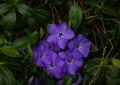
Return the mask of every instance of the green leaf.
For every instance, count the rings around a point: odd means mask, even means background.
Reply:
[[[51,14],[47,11],[43,9],[33,9],[33,13],[36,18],[37,19],[41,21],[42,22],[48,21],[51,17]]]
[[[96,7],[101,8],[99,4],[97,3],[99,2],[93,1],[85,1],[85,3],[93,7]]]
[[[95,59],[90,59],[85,65],[83,69],[83,72],[86,74],[90,75],[94,75],[98,69],[99,67],[100,61],[101,63],[101,58],[93,58]]]
[[[45,33],[43,29],[41,27],[40,30],[40,38],[44,38],[43,37]]]
[[[47,83],[50,85],[56,85],[55,82],[55,80],[51,79],[47,79]]]
[[[14,7],[9,13],[4,16],[2,22],[2,26],[3,24],[5,28],[8,29],[13,29],[15,27],[16,21],[16,15]]]
[[[72,80],[72,78],[71,77],[67,75],[67,77],[66,75],[63,81],[62,85],[70,85]]]
[[[8,68],[4,66],[0,66],[0,85],[16,85],[15,79],[13,74],[12,73]]]
[[[92,43],[90,51],[92,52],[96,52],[100,50],[96,47],[98,46],[96,46]]]
[[[20,55],[18,51],[12,46],[4,46],[0,48],[0,51],[4,54],[11,57],[20,57]]]
[[[51,3],[55,5],[62,5],[63,1],[62,3],[62,0],[44,0],[48,3]]]
[[[76,3],[72,5],[69,12],[69,20],[71,23],[72,27],[76,32],[78,28],[81,23],[82,19],[82,11],[80,7],[77,3]]]
[[[30,35],[32,36],[24,37],[20,38],[16,40],[13,42],[13,46],[17,48],[17,49],[21,51],[22,50],[26,49],[29,43],[31,45],[32,44],[36,42],[37,42],[37,36],[36,32],[34,32]]]
[[[32,12],[31,14],[32,9],[28,6],[24,4],[19,4],[17,7],[18,12],[24,16],[28,17],[32,17]]]
[[[112,61],[113,65],[119,68],[120,68],[120,60],[115,58],[112,58]]]
[[[3,3],[5,4],[0,4],[0,15],[4,14],[5,13],[10,10],[11,6],[12,5],[7,4]]]
[[[116,12],[115,8],[109,6],[105,6],[102,8],[102,12],[105,14],[116,17],[118,16],[117,10]]]
[[[0,44],[3,44],[5,39],[5,34],[4,36],[1,32],[0,35]]]
[[[30,29],[35,29],[36,27],[36,22],[35,18],[28,18],[27,21]]]

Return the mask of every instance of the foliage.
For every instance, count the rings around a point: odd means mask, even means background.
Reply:
[[[87,37],[92,43],[91,50],[90,54],[89,55],[85,60],[84,58],[84,66],[77,71],[81,73],[83,77],[83,81],[81,85],[119,85],[120,83],[120,44],[119,46],[120,40],[120,5],[119,7],[120,0],[0,0],[0,85],[26,85],[31,76],[33,76],[36,78],[43,76],[46,78],[47,83],[51,85],[55,85],[56,81],[48,76],[45,71],[36,67],[33,57],[31,48],[32,46],[37,44],[41,39],[47,35],[48,35],[48,27],[50,23],[59,23],[63,21],[68,22],[68,26],[73,29],[76,34],[80,33]],[[73,81],[72,79],[78,80],[75,74],[72,78],[70,76],[66,76],[63,81],[63,85],[70,85]]]

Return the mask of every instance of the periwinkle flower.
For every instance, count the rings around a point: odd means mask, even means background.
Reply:
[[[78,57],[74,56],[73,55],[70,51],[65,51],[67,52],[59,52],[59,56],[62,58],[65,63],[64,68],[63,66],[63,71],[64,73],[68,73],[70,75],[74,75],[78,68],[81,67],[82,67],[83,63],[82,56]]]
[[[49,54],[50,59],[49,60],[46,64],[46,68],[48,75],[49,73],[51,77],[54,77],[58,79],[62,77],[61,74],[62,76],[62,71],[64,63],[61,58],[59,58],[57,54],[54,52],[53,53],[52,52],[50,56]]]
[[[51,50],[46,49],[44,45],[40,44],[41,43],[41,41],[37,47],[34,47],[33,52],[34,60],[37,66],[39,66],[41,68],[45,67],[47,65],[45,64],[49,59],[49,57],[48,57],[51,52]]]
[[[61,48],[64,49],[69,39],[72,39],[74,36],[74,32],[69,28],[67,28],[67,24],[64,22],[57,25],[58,24],[50,24],[49,29],[49,35],[47,39],[47,41],[57,45]]]
[[[91,42],[82,35],[80,33],[79,35],[68,43],[68,45],[69,49],[73,51],[73,55],[79,57],[79,55],[82,55],[83,57],[87,57],[89,53],[91,44]]]
[[[47,41],[47,37],[46,37],[42,40],[41,41],[39,44],[41,44],[47,49],[51,50],[56,51],[56,52],[60,50],[60,48],[55,44],[48,42]]]

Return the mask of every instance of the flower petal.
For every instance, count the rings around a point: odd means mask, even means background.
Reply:
[[[58,26],[59,32],[63,32],[67,30],[67,26],[66,22],[62,22],[64,23],[60,23]]]
[[[57,54],[61,57],[59,58],[66,59],[66,56],[64,52],[60,52]]]
[[[64,49],[66,45],[68,40],[64,39],[60,39],[59,38],[58,43],[57,45],[61,48]]]
[[[49,30],[49,34],[54,34],[58,33],[58,28],[56,24],[50,24],[49,28],[48,32]]]
[[[78,58],[80,59],[74,60],[74,64],[79,67],[82,67],[83,66],[83,62],[82,58]]]
[[[47,38],[47,42],[50,42],[56,44],[57,43],[57,39],[58,39],[56,35],[51,35]]]
[[[80,43],[81,46],[86,46],[90,47],[91,43],[88,39],[84,38],[83,38]]]
[[[75,45],[73,41],[70,41],[68,44],[69,49],[72,50],[74,50],[72,49],[76,46]]]
[[[80,42],[81,42],[81,40],[83,37],[84,36],[80,34],[74,39],[74,43],[77,44]]]
[[[70,84],[73,85],[80,85],[80,83],[81,83],[83,79],[80,73],[78,73],[78,80],[74,83]]]
[[[75,35],[73,31],[69,28],[70,29],[67,29],[64,33],[64,38],[67,39],[72,39]]]
[[[82,54],[76,49],[74,49],[72,53],[74,58],[81,58],[82,56]]]
[[[83,57],[87,57],[90,51],[90,48],[88,47],[82,47],[78,49],[80,53],[81,53]]]
[[[68,72],[70,75],[74,75],[77,69],[78,69],[76,65],[75,64],[71,64],[69,65],[68,66]]]

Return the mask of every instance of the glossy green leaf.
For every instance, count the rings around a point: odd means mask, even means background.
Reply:
[[[2,23],[6,29],[13,29],[15,27],[16,21],[16,15],[14,7],[10,12],[3,17]]]
[[[81,23],[82,19],[82,11],[80,7],[76,2],[75,4],[74,4],[70,7],[69,14],[69,20],[71,23],[72,27],[76,32]]]
[[[5,39],[5,35],[1,33],[0,34],[0,44],[3,44]]]
[[[100,50],[96,47],[98,46],[96,46],[92,43],[90,51],[92,52],[96,52]]]
[[[0,48],[0,51],[4,54],[11,57],[20,57],[20,55],[18,51],[12,46],[4,46]]]
[[[29,17],[33,16],[32,15],[31,11],[33,10],[28,6],[24,4],[19,4],[17,7],[18,12],[24,16]]]
[[[120,60],[115,58],[112,58],[112,61],[113,65],[119,68],[120,68]]]
[[[32,44],[36,42],[37,40],[37,36],[36,32],[34,32],[30,35],[32,36],[24,37],[20,38],[16,40],[13,42],[13,46],[17,48],[19,50],[23,50],[27,48],[28,44]]]
[[[13,74],[7,67],[3,66],[0,65],[0,85],[15,85],[16,83],[15,79]]]
[[[28,18],[27,20],[29,27],[29,28],[34,30],[36,27],[36,22],[35,18]]]
[[[12,5],[8,4],[2,3],[4,4],[0,4],[0,15],[4,14],[5,13],[10,10],[11,6]]]
[[[85,3],[91,6],[101,8],[99,4],[97,3],[99,2],[93,1],[92,1],[88,0],[90,1],[85,1]]]
[[[43,29],[41,27],[40,30],[40,38],[44,38],[43,37],[45,33]]]
[[[56,85],[55,82],[55,80],[51,79],[47,79],[47,83],[50,85]]]
[[[108,6],[104,6],[102,9],[102,11],[103,13],[108,15],[117,17],[118,15],[118,13],[117,13],[115,8]]]
[[[42,9],[35,9],[34,8],[33,13],[36,18],[37,19],[42,22],[44,22],[50,19],[51,18],[51,14],[47,11]]]
[[[61,0],[44,0],[48,3],[51,3],[55,5],[60,5],[64,2]]]
[[[98,69],[99,67],[100,61],[101,63],[101,58],[96,58],[89,60],[84,66],[83,71],[84,73],[90,75],[94,75]]]
[[[70,76],[66,75],[64,79],[63,78],[63,82],[62,85],[70,85],[72,80],[72,78]]]

